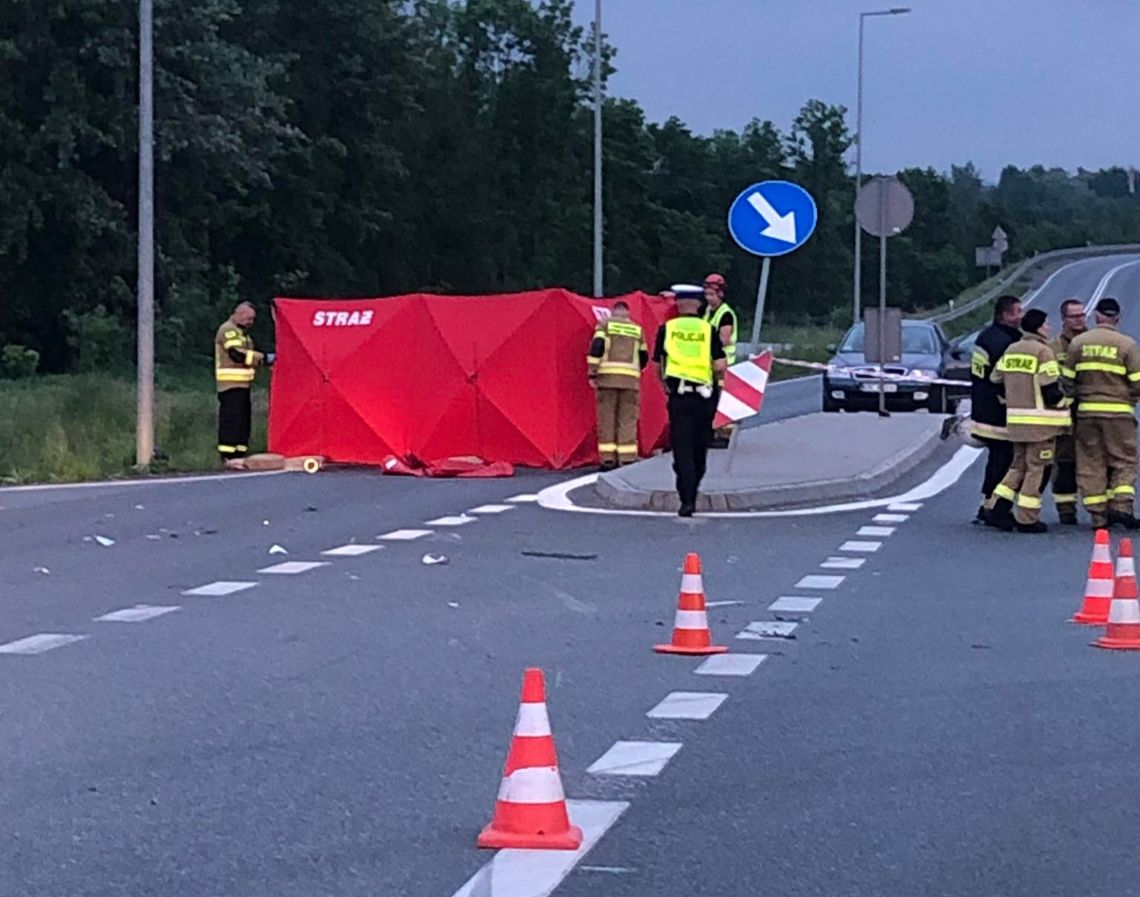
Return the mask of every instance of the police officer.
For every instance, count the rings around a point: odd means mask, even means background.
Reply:
[[[726,281],[722,274],[712,273],[705,278],[703,285],[705,304],[704,316],[717,334],[723,347],[726,365],[731,367],[736,361],[736,346],[738,334],[738,322],[735,313],[725,300]],[[735,425],[729,424],[714,431],[712,448],[727,448]]]
[[[1060,522],[1066,525],[1076,525],[1077,518],[1078,489],[1077,485],[1075,440],[1070,426],[1069,430],[1057,436],[1056,440],[1052,491]],[[1076,299],[1067,299],[1060,305],[1061,321],[1061,331],[1050,344],[1060,365],[1064,367],[1069,345],[1074,337],[1087,330],[1084,303]]]
[[[690,517],[694,514],[699,485],[706,471],[707,454],[716,408],[715,383],[725,375],[725,353],[718,333],[709,322],[700,317],[700,295],[678,291],[677,304],[679,316],[669,321],[657,332],[654,355],[668,395],[669,428],[677,490],[680,502],[679,516]]]
[[[1000,357],[1009,346],[1021,338],[1019,326],[1022,314],[1020,299],[1011,295],[1001,295],[995,302],[993,323],[979,334],[971,357],[971,435],[987,449],[987,459],[982,486],[982,503],[975,518],[976,522],[988,522],[987,506],[997,485],[1009,469],[1013,453],[1006,428],[1005,409],[1000,386],[992,382],[990,377]]]
[[[991,374],[991,381],[1004,388],[1007,435],[1013,449],[1011,466],[1000,483],[994,488],[987,520],[999,528],[1029,533],[1043,533],[1048,527],[1038,519],[1042,503],[1041,496],[1048,481],[1053,462],[1055,437],[1067,428],[1070,420],[1069,401],[1063,394],[1060,383],[1060,367],[1047,340],[1048,328],[1045,312],[1033,308],[1024,314],[1020,326],[1025,336],[1005,350]]]
[[[1137,440],[1134,407],[1140,392],[1140,349],[1134,340],[1117,329],[1121,308],[1116,298],[1104,297],[1095,306],[1095,327],[1073,338],[1069,345],[1063,375],[1071,381],[1077,407],[1075,434],[1078,487],[1084,504],[1097,528],[1116,523],[1135,530],[1140,526],[1134,515],[1135,482],[1137,470]]]
[[[635,461],[638,453],[637,431],[639,410],[641,372],[648,363],[648,353],[641,327],[630,320],[629,305],[619,299],[613,306],[611,317],[599,323],[593,335],[587,358],[590,384],[596,391],[598,423],[598,448],[601,465],[604,470]]]
[[[244,469],[251,429],[251,389],[257,367],[274,364],[275,354],[256,351],[249,331],[257,317],[254,307],[249,302],[241,302],[231,317],[219,327],[214,340],[215,376],[219,404],[218,427],[218,452],[227,469]]]

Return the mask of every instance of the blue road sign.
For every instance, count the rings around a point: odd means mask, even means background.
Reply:
[[[772,257],[788,254],[803,245],[815,230],[818,216],[816,203],[808,192],[794,183],[776,180],[754,184],[742,192],[731,205],[728,215],[728,226],[731,236],[742,249],[757,256]]]

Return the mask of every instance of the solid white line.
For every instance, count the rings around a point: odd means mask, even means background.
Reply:
[[[706,603],[706,608],[710,609],[719,607],[743,605],[746,602],[738,600],[724,600],[722,601],[712,601]]]
[[[1093,292],[1085,308],[1085,314],[1091,314],[1096,304],[1104,295],[1111,280],[1122,271],[1128,268],[1140,264],[1140,260],[1133,260],[1116,266],[1109,270],[1102,278]]]
[[[116,622],[137,623],[146,621],[160,616],[180,610],[180,606],[160,606],[136,605],[136,606],[116,611],[94,618],[94,622]]]
[[[582,829],[583,841],[578,850],[502,850],[455,893],[452,897],[548,897],[616,822],[621,815],[629,806],[629,802],[568,800],[567,806],[571,822]]]
[[[820,564],[821,569],[847,569],[849,570],[861,568],[866,562],[865,558],[844,557],[838,556],[832,556]]]
[[[195,596],[216,597],[225,596],[256,587],[259,583],[253,582],[218,581],[180,593],[186,596]]]
[[[892,526],[863,526],[856,533],[857,536],[873,537],[889,537],[896,531],[896,527]]]
[[[838,550],[852,552],[873,553],[878,551],[883,543],[876,541],[860,541],[852,540],[843,543]]]
[[[647,713],[647,717],[657,719],[674,719],[705,720],[713,714],[727,698],[728,694],[701,692],[672,692]]]
[[[516,505],[490,504],[486,504],[471,509],[464,513],[471,514],[499,514],[516,509]]]
[[[302,574],[321,567],[329,566],[329,562],[317,562],[289,561],[270,566],[256,571],[261,574],[284,575],[295,575]]]
[[[841,585],[845,578],[844,576],[834,575],[809,575],[804,577],[796,584],[796,588],[811,590],[832,590],[837,588]]]
[[[729,654],[713,655],[708,658],[693,671],[698,675],[744,677],[752,674],[767,659],[769,655],[762,655],[730,653]]]
[[[64,484],[49,484],[0,487],[0,495],[11,493],[60,491],[88,489],[188,484],[278,475],[286,471],[257,471],[255,472],[215,474],[181,477],[100,481]]]
[[[322,556],[345,557],[352,557],[364,555],[383,549],[384,546],[363,544],[348,544],[342,546],[321,552]]]
[[[623,775],[648,777],[660,774],[671,759],[682,747],[681,743],[668,742],[618,741],[587,769],[587,773],[602,775]]]
[[[584,865],[579,867],[579,871],[584,872],[593,872],[619,875],[637,873],[636,869],[629,867],[612,866],[590,865]]]
[[[86,639],[87,635],[75,635],[42,633],[11,642],[0,646],[0,654],[21,655],[37,655],[53,649]]]
[[[799,623],[787,621],[758,621],[751,623],[742,631],[736,635],[736,639],[751,640],[787,639],[792,636]]]
[[[874,523],[886,523],[895,524],[904,522],[910,519],[908,514],[902,514],[882,513],[874,516],[872,519]]]
[[[823,600],[819,598],[801,596],[781,596],[767,608],[771,612],[811,613]]]
[[[432,534],[432,530],[412,529],[400,529],[376,537],[380,540],[393,541],[409,541],[421,538]]]
[[[982,453],[982,449],[962,445],[951,458],[924,482],[902,494],[881,499],[872,499],[796,510],[770,511],[702,512],[699,517],[751,519],[814,516],[886,507],[889,511],[915,511],[923,506],[917,500],[933,498],[954,485]],[[594,473],[566,481],[543,490],[538,497],[540,507],[550,510],[611,516],[676,518],[674,513],[658,511],[613,509],[578,506],[569,497],[571,492],[595,482],[599,475]]]
[[[520,503],[535,503],[539,501],[539,496],[536,494],[521,494],[506,499],[507,502],[519,504]]]
[[[426,526],[447,526],[451,527],[464,525],[476,521],[477,518],[459,515],[457,516],[446,516],[424,522]]]

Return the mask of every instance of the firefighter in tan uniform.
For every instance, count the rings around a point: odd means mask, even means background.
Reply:
[[[218,452],[227,469],[244,469],[244,459],[248,453],[251,428],[251,389],[257,367],[273,365],[275,358],[274,354],[257,352],[248,331],[255,321],[256,313],[251,303],[242,302],[235,310],[233,314],[218,330],[214,341],[215,375],[219,406],[218,429]]]
[[[592,339],[587,358],[590,385],[596,390],[597,410],[598,451],[602,468],[606,470],[638,460],[637,428],[638,424],[641,373],[648,363],[648,352],[641,327],[630,320],[629,306],[619,299],[614,305],[611,317],[597,326]]]
[[[1096,326],[1073,339],[1068,348],[1064,374],[1071,381],[1077,407],[1075,433],[1078,486],[1084,503],[1097,529],[1116,522],[1135,530],[1140,526],[1134,515],[1135,484],[1137,469],[1137,437],[1134,413],[1135,403],[1140,394],[1140,348],[1132,338],[1117,331],[1121,307],[1115,298],[1105,297],[1095,307]]]
[[[1004,387],[1008,438],[1013,446],[1013,459],[1008,472],[996,487],[990,500],[989,522],[1002,529],[1033,533],[1046,532],[1047,526],[1039,520],[1043,492],[1047,484],[1053,462],[1055,438],[1067,428],[1070,422],[1069,401],[1064,395],[1060,384],[1060,367],[1047,340],[1046,312],[1034,309],[1025,313],[1021,322],[1023,338],[1008,347],[991,373],[991,381]]]
[[[1057,436],[1056,443],[1052,491],[1060,523],[1074,526],[1077,522],[1078,489],[1077,484],[1075,438],[1071,429]],[[1087,330],[1084,303],[1076,299],[1067,299],[1060,305],[1062,330],[1050,344],[1060,365],[1064,370],[1069,345],[1074,337]]]

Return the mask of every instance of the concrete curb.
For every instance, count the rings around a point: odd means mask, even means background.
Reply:
[[[921,437],[869,470],[854,477],[800,481],[777,485],[702,493],[698,499],[697,511],[785,510],[817,504],[859,500],[874,498],[932,456],[942,444],[941,418],[920,436]],[[640,489],[622,478],[619,470],[600,475],[595,485],[595,491],[607,505],[620,509],[676,511],[680,505],[674,491]],[[805,493],[811,496],[805,501]]]

